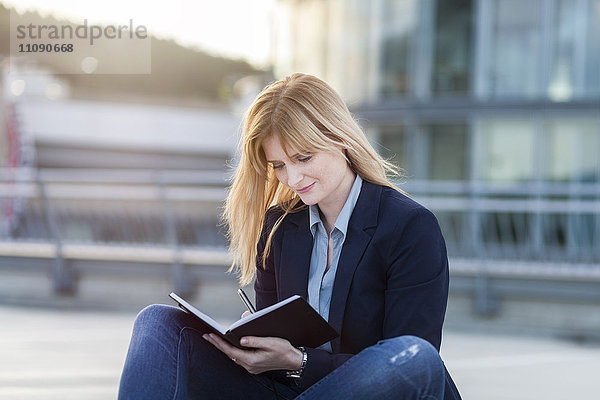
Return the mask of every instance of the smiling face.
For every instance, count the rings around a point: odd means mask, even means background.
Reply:
[[[293,149],[289,149],[290,158],[286,154],[277,135],[273,135],[264,140],[262,145],[267,161],[272,164],[276,176],[280,183],[288,187],[298,194],[303,202],[308,205],[318,204],[323,214],[334,213],[339,213],[345,202],[355,179],[355,175],[343,155],[341,148],[335,151],[327,152],[323,151],[314,153],[303,153]]]

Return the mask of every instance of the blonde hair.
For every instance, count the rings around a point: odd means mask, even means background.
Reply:
[[[257,265],[257,244],[260,237],[266,211],[273,205],[279,205],[284,212],[278,219],[268,234],[264,254],[260,257],[264,269],[273,235],[287,214],[301,210],[305,206],[295,192],[279,183],[271,165],[267,163],[262,144],[266,138],[277,135],[287,156],[291,149],[305,153],[343,149],[344,155],[352,170],[368,182],[396,188],[388,178],[388,174],[395,176],[400,176],[400,169],[382,158],[373,148],[341,98],[329,85],[312,75],[295,73],[269,85],[258,95],[245,114],[240,144],[241,158],[226,200],[223,218],[226,225],[230,251],[233,255],[233,262],[230,269],[239,273],[240,285],[250,284],[255,276]]]

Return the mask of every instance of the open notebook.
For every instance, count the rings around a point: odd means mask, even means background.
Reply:
[[[244,336],[277,337],[286,339],[294,346],[303,346],[315,348],[337,337],[338,333],[300,296],[295,295],[254,313],[233,323],[228,327],[224,327],[209,316],[205,314],[176,294],[171,292],[170,297],[177,302],[182,309],[197,317],[206,330],[217,334],[238,348],[243,348],[238,341]]]

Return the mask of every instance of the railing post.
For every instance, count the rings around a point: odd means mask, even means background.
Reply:
[[[475,282],[475,291],[474,295],[475,309],[476,313],[483,316],[490,316],[497,312],[499,308],[499,304],[490,284],[490,279],[486,264],[484,264],[479,266],[479,270]]]
[[[54,241],[56,248],[56,256],[53,262],[52,276],[54,292],[61,295],[75,295],[77,288],[77,282],[75,273],[64,258],[63,251],[62,241],[56,218],[46,192],[45,184],[39,170],[36,173],[36,181],[42,201],[46,222],[48,226],[51,237]]]
[[[472,182],[470,185],[470,199],[471,207],[469,215],[471,235],[472,253],[479,262],[474,291],[474,308],[476,313],[480,315],[487,316],[491,315],[498,310],[499,305],[491,288],[487,262],[488,252],[486,249],[481,227],[482,221],[482,215],[485,211],[480,206],[480,200],[482,196],[481,182]]]
[[[178,242],[175,218],[171,203],[168,200],[166,184],[160,175],[157,178],[158,183],[159,195],[164,211],[164,222],[166,227],[167,239],[168,243],[171,248],[173,253],[172,272],[172,277],[175,291],[181,296],[186,297],[192,297],[194,294],[194,283],[188,269],[182,262],[181,257],[181,251]]]

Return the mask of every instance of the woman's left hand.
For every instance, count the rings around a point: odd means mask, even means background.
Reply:
[[[260,337],[248,336],[241,338],[240,343],[244,346],[250,348],[246,351],[233,346],[215,334],[204,334],[203,338],[208,341],[224,353],[236,363],[244,368],[251,374],[258,374],[266,371],[282,369],[285,370],[296,370],[301,367],[303,354],[300,350],[292,346],[289,341],[281,338],[271,337]]]

